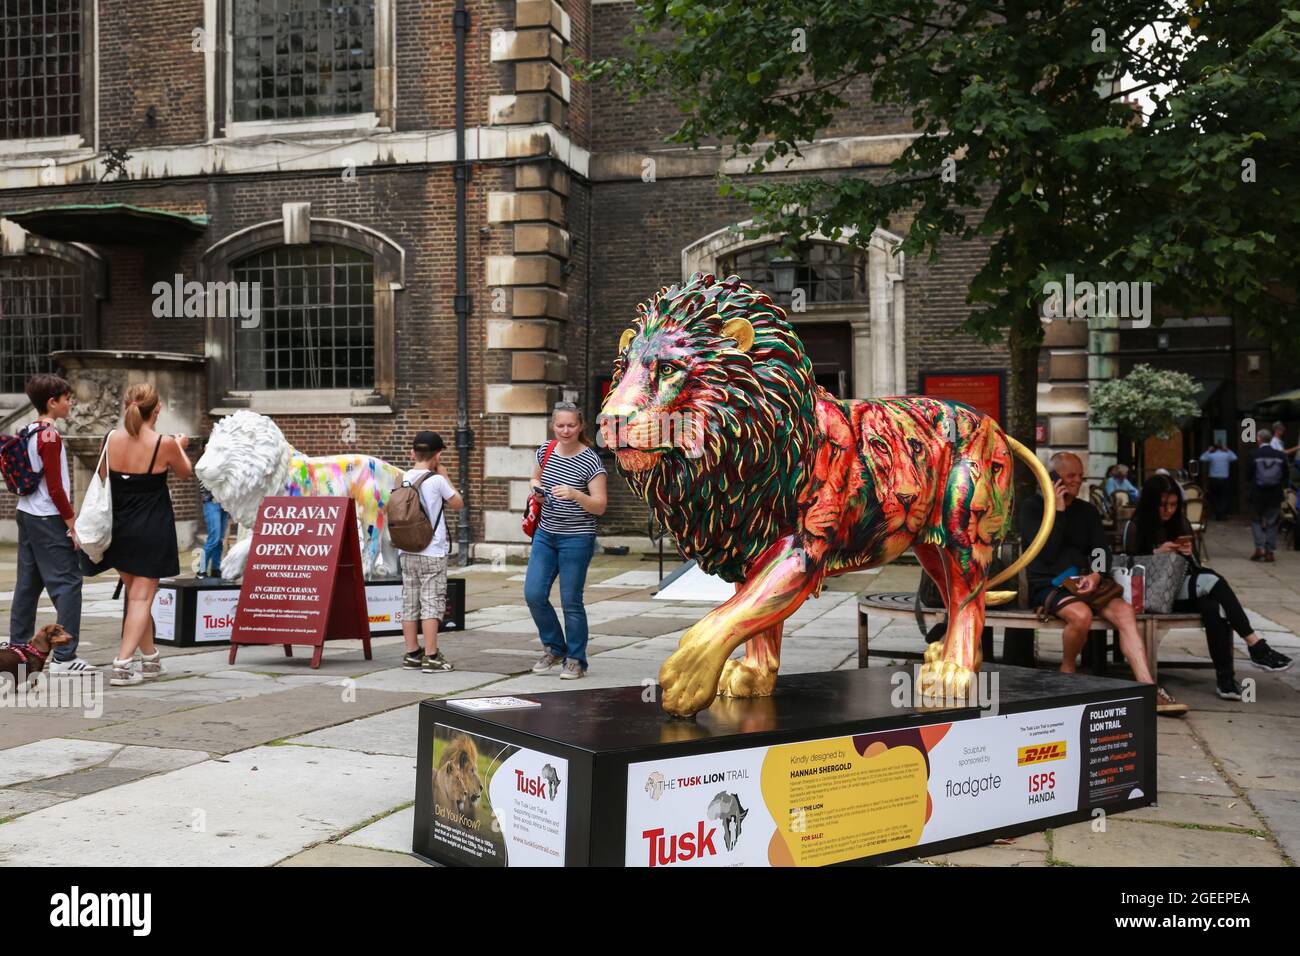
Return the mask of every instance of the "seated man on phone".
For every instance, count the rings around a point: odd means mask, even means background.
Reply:
[[[1098,588],[1111,565],[1111,554],[1099,514],[1090,503],[1078,497],[1084,470],[1079,456],[1062,451],[1050,459],[1055,492],[1052,506],[1057,510],[1053,530],[1041,552],[1027,568],[1030,607],[1041,607],[1065,622],[1061,671],[1072,674],[1093,622],[1094,611],[1082,600],[1058,605],[1056,598],[1046,607],[1047,599],[1066,595],[1063,584],[1072,578],[1080,595],[1085,597]],[[1137,681],[1154,684],[1132,607],[1117,595],[1096,612],[1116,628],[1120,648]],[[1022,540],[1030,542],[1040,526],[1044,505],[1042,494],[1035,494],[1022,502],[1018,517]],[[1157,689],[1157,712],[1164,714],[1185,714],[1187,706],[1178,703],[1161,688]]]

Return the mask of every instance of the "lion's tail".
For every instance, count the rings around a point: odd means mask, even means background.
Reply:
[[[995,606],[1007,603],[1014,599],[1016,591],[993,591],[988,589],[1016,577],[1023,568],[1033,561],[1045,544],[1052,530],[1055,517],[1055,508],[1044,507],[1043,519],[1033,540],[1017,560],[986,583],[985,606]],[[1055,492],[1047,470],[1035,454],[1008,434],[1006,440],[1013,451],[1035,473],[1045,502],[1053,502]]]

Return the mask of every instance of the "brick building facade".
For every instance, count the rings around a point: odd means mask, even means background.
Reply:
[[[35,0],[6,8],[7,58],[0,132],[0,353],[0,430],[11,431],[31,414],[16,383],[33,371],[60,366],[49,351],[85,353],[77,362],[149,368],[153,352],[201,358],[191,396],[164,396],[199,409],[192,431],[201,437],[216,417],[243,406],[272,415],[295,447],[311,455],[360,450],[402,464],[413,431],[433,427],[451,444],[457,423],[455,6],[450,0]],[[469,536],[480,555],[524,552],[518,525],[535,447],[546,438],[550,405],[569,396],[593,412],[618,339],[642,298],[698,268],[728,271],[805,293],[808,308],[791,314],[825,385],[847,398],[918,390],[922,372],[1006,370],[1006,351],[954,332],[966,315],[965,290],[981,259],[978,245],[952,243],[937,263],[905,261],[892,251],[907,222],[875,232],[867,254],[813,241],[791,258],[774,255],[775,237],[743,242],[730,230],[748,217],[743,205],[718,195],[714,174],[737,169],[716,149],[689,151],[663,144],[675,117],[662,99],[630,103],[609,87],[572,82],[567,54],[590,58],[619,52],[633,4],[584,0],[466,0],[464,73],[468,314]],[[876,108],[861,88],[849,91],[852,105],[796,165],[763,175],[877,176],[912,136],[906,112]],[[221,316],[158,317],[155,285],[260,278],[269,319],[252,332]],[[605,535],[643,534],[647,516],[610,464],[611,507],[601,523]],[[197,490],[174,487],[179,520],[198,522]],[[13,500],[0,490],[0,538],[13,536]]]

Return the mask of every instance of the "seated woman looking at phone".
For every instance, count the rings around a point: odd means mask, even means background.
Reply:
[[[1252,662],[1263,670],[1286,670],[1292,659],[1275,651],[1255,633],[1239,601],[1226,581],[1200,564],[1195,555],[1191,527],[1185,515],[1181,489],[1169,475],[1155,475],[1143,485],[1136,513],[1124,528],[1122,550],[1129,555],[1176,553],[1183,555],[1189,563],[1189,573],[1185,575],[1173,608],[1177,611],[1194,611],[1200,613],[1205,630],[1208,649],[1216,671],[1216,692],[1221,699],[1241,700],[1241,688],[1235,678],[1231,636],[1234,631],[1246,641]]]

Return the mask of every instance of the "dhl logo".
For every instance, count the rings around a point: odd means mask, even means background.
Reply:
[[[370,624],[381,623],[385,623],[390,621],[391,615],[386,614],[382,615],[369,615],[368,619]]]
[[[1021,766],[1066,758],[1066,743],[1062,741],[1052,743],[1028,746],[1019,748],[1018,753],[1018,765]]]

